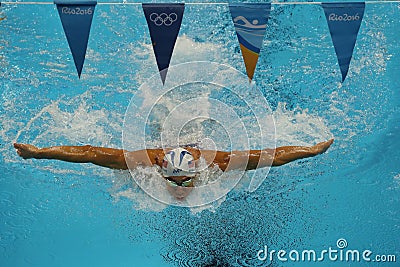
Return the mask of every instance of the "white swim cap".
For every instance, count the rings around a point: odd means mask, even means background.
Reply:
[[[166,153],[163,160],[162,169],[162,173],[164,177],[179,176],[186,176],[191,177],[196,175],[195,168],[195,164],[194,159],[191,153],[185,149],[181,148],[176,148]]]

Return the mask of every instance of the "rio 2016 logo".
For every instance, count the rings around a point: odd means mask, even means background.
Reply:
[[[329,16],[329,21],[344,21],[342,22],[356,21],[360,20],[360,17],[357,12],[355,15],[351,15],[344,13],[343,15],[339,15],[334,13],[331,13]]]
[[[72,8],[68,7],[64,7],[62,8],[62,12],[63,14],[72,15],[91,15],[93,14],[93,10],[92,7],[86,8],[88,9],[83,9],[80,7],[76,7]]]

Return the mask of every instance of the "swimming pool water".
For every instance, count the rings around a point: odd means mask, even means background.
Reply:
[[[273,5],[263,46],[254,79],[273,110],[276,126],[277,145],[310,145],[334,136],[335,142],[327,153],[314,158],[295,162],[271,170],[267,178],[257,191],[250,193],[240,186],[218,203],[202,210],[163,206],[151,200],[133,183],[128,174],[86,165],[49,161],[25,161],[19,158],[12,147],[14,140],[39,146],[92,144],[99,146],[122,147],[121,135],[125,111],[133,94],[150,76],[158,75],[145,20],[140,5],[97,5],[82,77],[78,80],[57,12],[53,5],[2,5],[0,12],[7,19],[0,21],[1,115],[0,141],[1,159],[0,196],[0,266],[313,266],[398,266],[400,259],[400,202],[399,109],[400,105],[399,88],[400,52],[398,31],[400,3],[367,4],[347,79],[341,85],[339,68],[322,9],[319,5]],[[227,5],[205,5],[187,5],[171,65],[198,60],[228,64],[244,73],[244,67]],[[349,249],[370,250],[376,254],[397,255],[397,262],[388,263],[344,262],[281,262],[277,258],[271,263],[257,260],[257,252],[266,245],[271,249],[297,250],[337,248],[336,243],[341,237],[347,241]]]

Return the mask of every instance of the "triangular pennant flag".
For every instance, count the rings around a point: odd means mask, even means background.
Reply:
[[[339,3],[322,3],[322,5],[328,24],[333,43],[342,75],[342,81],[343,83],[347,75],[354,48],[361,23],[363,18],[365,6],[365,2],[347,2]]]
[[[84,62],[90,31],[93,15],[97,1],[89,1],[81,0],[77,1],[73,0],[56,0],[54,2],[57,6],[58,11],[63,27],[74,61],[79,77],[80,78]]]
[[[262,45],[267,23],[271,8],[271,3],[245,3],[241,4],[230,4],[229,6],[241,50],[249,80],[252,80]]]
[[[158,4],[141,4],[146,18],[155,55],[162,82],[164,84],[175,44],[180,28],[183,16],[184,8],[184,4]]]
[[[4,17],[0,17],[0,21],[4,20],[6,18]],[[1,0],[0,2],[0,8],[1,6]]]

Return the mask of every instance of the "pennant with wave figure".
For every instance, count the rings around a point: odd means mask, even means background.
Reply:
[[[245,3],[241,4],[230,4],[229,7],[237,35],[246,69],[249,80],[253,80],[254,73],[263,41],[269,16],[271,8],[271,3]]]
[[[342,82],[344,82],[348,72],[350,63],[355,45],[360,26],[363,18],[365,7],[365,2],[344,2],[342,3],[336,2],[334,3],[322,3],[332,40],[337,57],[342,76]]]
[[[143,3],[142,6],[148,26],[153,48],[155,55],[162,82],[164,84],[175,44],[180,28],[184,11],[184,4],[159,4],[155,3],[149,4]]]
[[[68,43],[74,60],[75,65],[79,78],[80,78],[85,58],[91,25],[94,12],[97,1],[77,0],[55,0],[54,2],[56,5]]]

